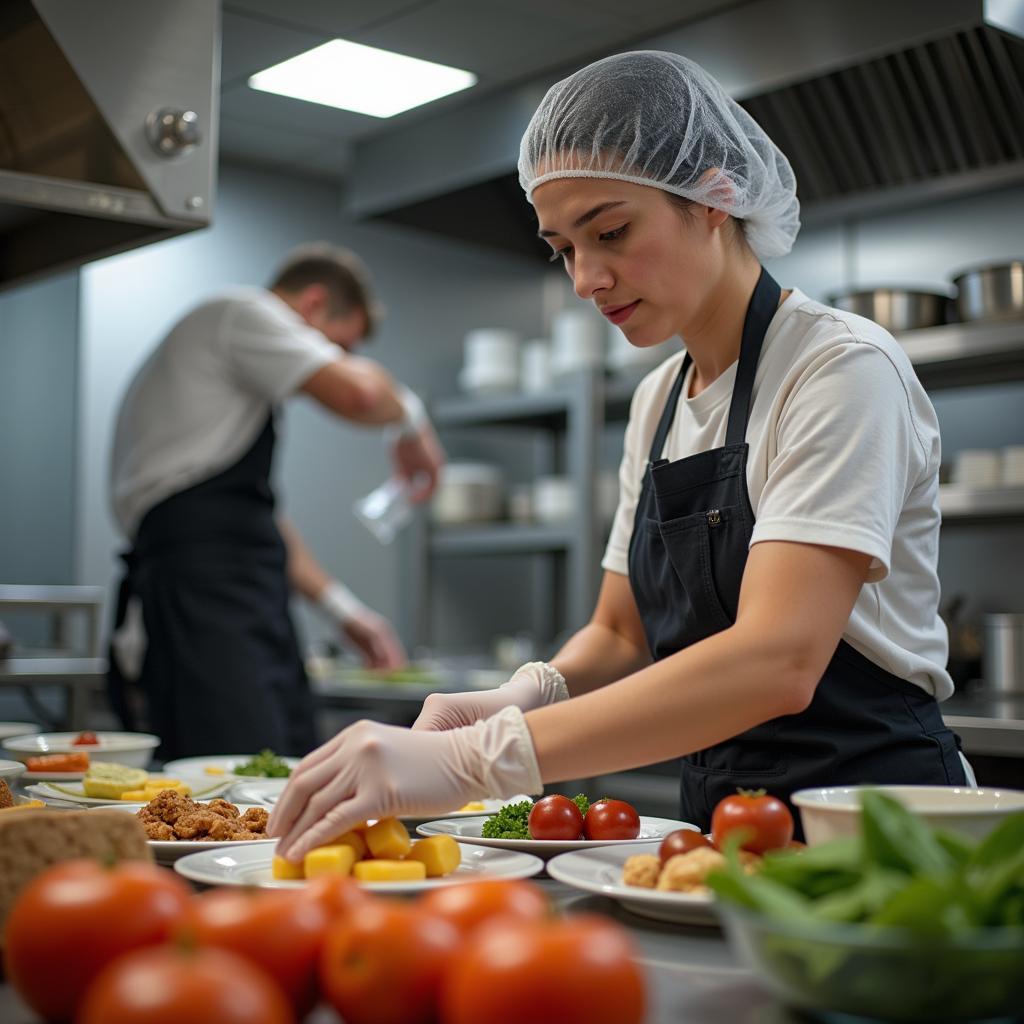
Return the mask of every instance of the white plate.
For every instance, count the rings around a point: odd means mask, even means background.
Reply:
[[[13,779],[25,776],[25,768],[24,763],[20,761],[0,759],[0,779]]]
[[[252,760],[253,755],[214,755],[210,756],[199,756],[173,760],[164,764],[162,773],[172,776],[179,772],[194,776],[201,776],[214,779],[221,778],[229,778],[235,781],[251,780],[258,781],[268,778],[264,776],[235,774],[235,769]],[[281,760],[292,770],[299,765],[300,759],[293,757],[282,757]],[[212,774],[206,772],[207,766],[222,769],[222,773]],[[281,779],[271,779],[268,781],[286,781],[286,777]]]
[[[478,817],[482,814],[494,814],[503,807],[533,799],[528,795],[522,794],[506,799],[486,799],[481,801],[484,805],[483,810],[472,810],[466,811],[458,810],[447,813],[445,819],[454,819]],[[435,815],[401,815],[400,820],[410,826],[416,826],[433,821]]]
[[[92,760],[119,763],[134,767],[143,768],[150,763],[154,749],[160,744],[159,738],[153,734],[100,731],[96,733],[98,742],[94,744],[76,744],[72,742],[81,734],[76,732],[42,733],[5,739],[2,744],[6,750],[22,760],[29,756],[58,753],[88,753]]]
[[[21,778],[21,782],[40,782],[47,781],[68,782],[81,781],[85,775],[84,771],[72,772],[38,771],[25,771]]]
[[[275,804],[288,782],[286,778],[268,779],[260,779],[242,782],[233,777],[228,780],[233,783],[232,790],[232,796],[234,800],[271,807]]]
[[[501,839],[482,838],[481,831],[487,815],[478,815],[461,818],[450,818],[429,822],[418,827],[417,832],[422,836],[439,835],[450,835],[459,842],[508,850],[528,852],[546,859],[565,852],[612,845],[631,845],[658,840],[679,829],[697,829],[694,825],[685,822],[654,817],[640,816],[640,834],[637,839],[625,841],[619,840],[600,841],[596,840],[566,840],[562,841]]]
[[[126,802],[115,799],[86,797],[81,782],[71,782],[58,788],[56,783],[48,782],[40,782],[26,787],[26,791],[32,793],[47,802],[53,801],[86,805],[112,805],[116,806]],[[210,783],[210,779],[201,779],[185,777],[180,779],[192,788],[192,799],[199,801],[207,800],[224,792],[232,785],[232,780],[228,779]]]
[[[610,897],[635,914],[659,920],[692,925],[718,925],[713,897],[709,894],[670,892],[625,885],[622,881],[622,867],[628,857],[644,853],[657,854],[657,844],[650,843],[646,845],[615,845],[564,853],[550,860],[546,865],[548,874],[553,878],[575,888]]]
[[[147,844],[152,851],[158,864],[171,865],[181,857],[200,851],[209,851],[253,844],[259,846],[276,842],[275,839],[264,837],[250,840],[202,841],[175,840],[171,841],[157,840],[147,840]],[[123,803],[119,804],[90,808],[94,810],[115,810],[125,813],[134,814],[147,805],[142,803]],[[239,811],[243,813],[253,805],[237,804]]]
[[[174,863],[174,869],[190,880],[209,885],[255,886],[265,888],[301,888],[306,882],[272,879],[272,862],[274,845],[259,843],[255,844],[238,844],[232,849],[206,850],[183,857]],[[514,851],[496,850],[478,846],[462,845],[462,862],[451,875],[440,878],[398,882],[373,882],[361,883],[364,888],[377,892],[412,893],[484,877],[495,877],[511,879],[532,877],[542,870],[543,864],[539,858]]]

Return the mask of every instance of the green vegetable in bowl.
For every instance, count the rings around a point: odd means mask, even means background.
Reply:
[[[266,748],[242,765],[233,770],[236,775],[275,778],[285,778],[290,776],[292,770],[281,757],[277,756],[272,750]]]

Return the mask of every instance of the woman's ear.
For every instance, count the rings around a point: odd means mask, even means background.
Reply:
[[[727,211],[731,208],[735,199],[735,186],[728,174],[720,168],[713,167],[708,169],[701,175],[700,184],[705,191],[701,201],[704,205],[715,207],[715,212],[725,212],[725,217],[729,215]]]

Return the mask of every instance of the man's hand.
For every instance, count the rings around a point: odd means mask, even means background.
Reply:
[[[395,441],[392,448],[392,459],[397,475],[410,483],[410,499],[417,503],[425,501],[432,495],[437,486],[439,475],[445,461],[444,451],[432,427],[428,423],[423,425],[417,433],[401,435]]]
[[[402,644],[389,621],[385,617],[365,607],[357,612],[340,625],[341,632],[349,643],[359,652],[367,668],[389,671],[397,670],[406,664],[407,658]]]

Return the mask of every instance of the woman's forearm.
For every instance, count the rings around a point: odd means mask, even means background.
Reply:
[[[807,695],[806,664],[794,656],[785,645],[766,640],[757,631],[734,626],[624,678],[575,699],[530,711],[526,716],[543,779],[548,782],[599,775],[646,765],[703,749],[778,716],[797,712]]]
[[[564,677],[571,695],[575,697],[605,686],[637,671],[651,662],[646,648],[640,650],[634,642],[602,623],[592,622],[572,636],[551,661]]]

